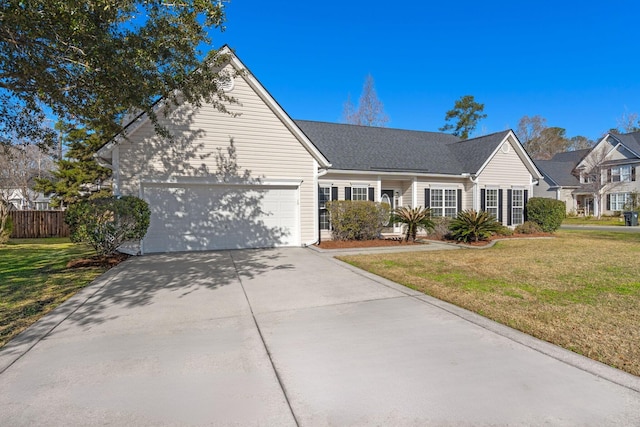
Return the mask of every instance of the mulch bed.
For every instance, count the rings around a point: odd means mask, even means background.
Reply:
[[[117,253],[106,257],[100,257],[96,256],[89,258],[74,259],[68,262],[67,268],[75,268],[98,267],[102,267],[111,268],[115,266],[129,258],[131,256],[121,253]]]
[[[356,241],[339,241],[327,240],[315,245],[322,249],[340,249],[359,248],[382,247],[395,246],[393,247],[403,246],[422,245],[426,243],[422,242],[411,242],[413,241],[406,242],[399,238],[390,238],[386,239],[380,239]]]
[[[323,241],[315,246],[323,249],[339,249],[362,248],[378,247],[423,245],[429,243],[423,241],[411,242],[413,241],[406,242],[399,237],[395,238],[391,238],[370,240],[358,241],[335,241],[329,240]],[[430,240],[438,240],[443,242],[478,247],[487,246],[494,240],[518,238],[528,238],[553,237],[552,233],[534,233],[532,234],[514,234],[510,236],[494,236],[488,240],[476,242],[464,243],[454,240],[439,239],[432,236],[426,236]]]

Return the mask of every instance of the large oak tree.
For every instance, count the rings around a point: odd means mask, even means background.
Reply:
[[[28,141],[53,144],[56,134],[46,119],[50,117],[112,134],[120,130],[123,115],[131,111],[148,113],[157,125],[157,111],[153,110],[154,105],[160,97],[169,100],[168,104],[179,101],[178,95],[197,106],[210,101],[223,111],[224,93],[216,87],[216,62],[225,60],[211,51],[206,56],[200,50],[210,45],[209,32],[215,29],[223,29],[224,11],[222,2],[207,0],[182,0],[177,2],[158,0],[1,0],[0,5],[0,142],[6,144],[16,141]],[[162,127],[156,126],[157,131],[162,132]]]

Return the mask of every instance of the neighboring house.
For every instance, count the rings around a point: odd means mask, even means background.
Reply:
[[[640,163],[640,132],[625,134],[606,134],[592,149],[561,153],[548,161],[535,161],[544,178],[534,190],[534,195],[538,197],[547,197],[565,201],[567,205],[567,213],[574,212],[580,215],[612,215],[626,209],[634,194],[640,193],[640,183],[636,178],[636,170]]]
[[[98,159],[113,169],[113,190],[116,195],[131,194],[145,199],[151,207],[151,224],[139,250],[144,253],[157,252],[311,245],[319,240],[321,228],[328,234],[328,218],[323,208],[326,201],[336,199],[385,201],[395,206],[430,206],[435,216],[454,216],[462,209],[484,209],[494,213],[504,224],[515,225],[524,221],[526,201],[541,175],[511,130],[465,141],[447,134],[292,120],[250,72],[242,72],[223,88],[240,103],[227,105],[235,115],[221,113],[209,104],[199,108],[186,104],[173,108],[167,117],[159,113],[160,121],[176,136],[172,142],[157,136],[150,120],[142,114],[127,125],[126,134],[116,137],[97,152]],[[238,70],[247,69],[232,53],[228,67]]]
[[[589,149],[580,150],[558,153],[550,160],[536,160],[534,161],[538,169],[543,175],[543,179],[539,181],[538,185],[534,186],[533,193],[535,197],[551,198],[565,202],[567,213],[582,214],[589,215],[593,213],[593,201],[582,197],[577,197],[581,186],[579,178],[574,171],[579,162],[591,151]]]
[[[592,149],[576,166],[576,170],[580,177],[580,181],[582,186],[577,195],[578,200],[584,200],[586,204],[592,201],[593,205],[593,215],[611,215],[623,211],[631,200],[633,194],[640,192],[640,184],[636,178],[636,170],[640,163],[640,132],[625,134],[608,134],[599,142]]]
[[[42,193],[31,191],[29,193],[29,198],[24,197],[23,192],[17,189],[6,189],[1,191],[2,195],[0,199],[5,200],[10,204],[12,209],[17,210],[50,210],[51,197],[46,196]]]

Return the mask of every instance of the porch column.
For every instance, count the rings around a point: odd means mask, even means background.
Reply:
[[[417,202],[418,194],[417,181],[417,177],[414,177],[412,183],[412,204],[414,208],[418,207],[418,200]]]
[[[375,198],[376,201],[380,202],[382,194],[381,193],[382,189],[381,178],[379,175],[377,178],[376,186],[377,190],[377,194]]]

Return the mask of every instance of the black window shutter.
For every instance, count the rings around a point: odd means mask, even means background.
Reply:
[[[527,221],[528,219],[527,210],[528,194],[528,190],[524,190],[523,210],[523,215],[524,221]]]
[[[345,200],[351,200],[351,187],[345,187]]]
[[[486,199],[485,201],[486,195],[486,191],[485,189],[481,189],[481,210],[484,211],[486,210]]]
[[[498,193],[498,219],[501,224],[503,221],[503,190],[499,188]]]
[[[609,194],[607,194],[606,198],[606,202],[607,210],[611,210],[611,195]]]
[[[611,168],[608,168],[607,171],[607,182],[612,182],[612,173]]]
[[[508,188],[507,193],[507,224],[508,226],[512,225],[512,190]]]
[[[631,167],[631,181],[636,181],[636,167]]]
[[[429,208],[430,206],[430,190],[429,188],[425,188],[425,208]]]
[[[460,212],[462,209],[462,191],[463,190],[459,189],[457,191],[457,212]]]
[[[338,200],[338,187],[331,187],[331,200]]]
[[[375,189],[373,187],[369,187],[368,190],[368,197],[369,201],[375,201]]]

